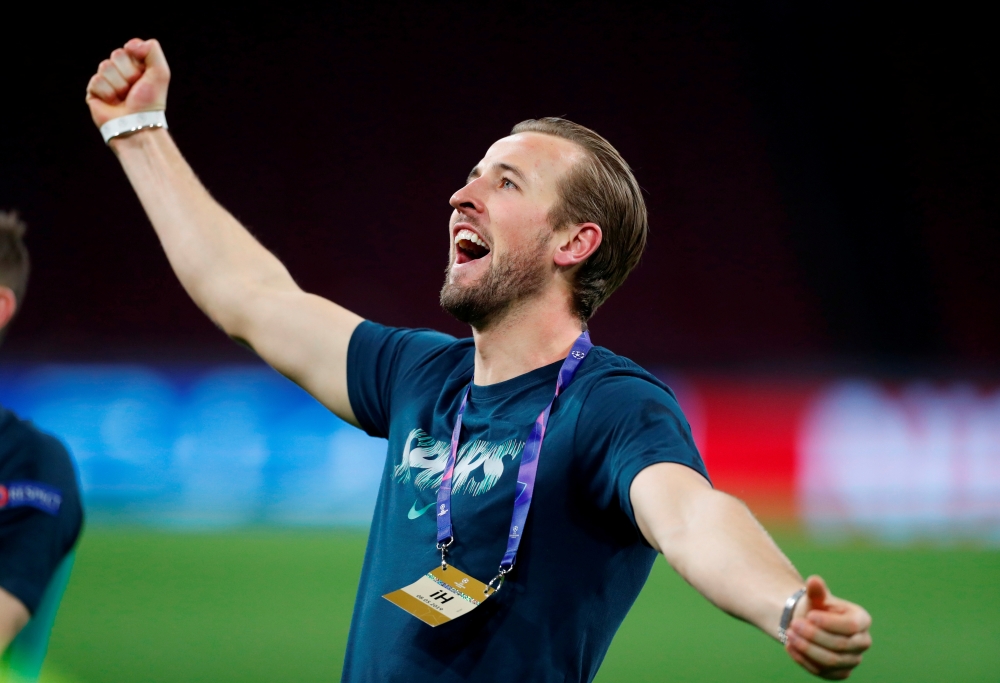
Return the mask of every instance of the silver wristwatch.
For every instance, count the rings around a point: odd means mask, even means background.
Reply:
[[[798,602],[806,592],[805,587],[796,592],[787,599],[780,619],[778,633],[778,638],[782,645],[787,644],[788,639],[787,634],[787,630],[791,622],[794,610]]]

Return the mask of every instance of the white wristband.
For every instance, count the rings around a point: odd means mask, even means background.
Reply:
[[[168,128],[164,110],[135,113],[112,119],[108,121],[99,128],[106,144],[116,137],[148,128]]]

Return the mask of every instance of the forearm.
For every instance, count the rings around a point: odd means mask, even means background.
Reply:
[[[776,639],[787,599],[800,589],[807,589],[798,601],[785,647],[791,657],[809,672],[828,678],[844,678],[861,662],[861,654],[872,644],[868,630],[872,619],[862,607],[833,596],[818,575],[805,581],[741,501],[713,489],[707,480],[696,471],[679,463],[663,462],[645,468],[632,480],[629,493],[635,520],[645,539],[696,589],[722,610],[753,624]]]
[[[0,588],[0,655],[4,652],[9,644],[18,634],[30,619],[30,614],[22,602],[4,589]]]
[[[684,513],[684,521],[673,530],[661,533],[661,550],[670,564],[694,587],[718,607],[739,618],[754,624],[773,637],[777,637],[778,624],[787,598],[805,584],[802,577],[742,502],[723,493],[712,490],[699,495],[697,505],[688,506]]]
[[[259,288],[295,291],[297,287],[285,267],[252,236],[235,218],[210,196],[183,157],[167,131],[153,128],[127,137],[113,139],[111,143],[160,240],[172,267],[185,289],[200,308],[230,335],[245,338],[245,309],[254,298],[254,291]]]

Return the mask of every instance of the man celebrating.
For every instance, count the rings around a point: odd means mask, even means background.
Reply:
[[[73,564],[73,550],[82,526],[82,511],[74,467],[66,450],[55,438],[43,433],[0,406],[0,654],[0,682],[23,683],[37,680],[46,653],[49,634]],[[24,297],[28,279],[28,254],[22,239],[25,227],[14,213],[0,212],[0,341]]]
[[[861,607],[832,596],[820,578],[802,579],[741,502],[713,489],[671,390],[633,363],[591,343],[585,323],[636,265],[646,242],[647,220],[642,194],[627,164],[610,144],[591,130],[561,119],[528,120],[492,146],[451,200],[450,261],[441,296],[442,307],[472,327],[472,339],[459,340],[433,332],[382,327],[297,287],[287,270],[204,190],[164,128],[169,69],[158,42],[133,39],[102,63],[86,88],[91,114],[132,183],[182,284],[202,310],[232,337],[241,340],[342,418],[390,442],[356,603],[343,674],[344,681],[592,681],[614,634],[647,578],[657,552],[714,604],[783,641],[790,656],[808,671],[830,679],[845,679],[870,645],[870,618]]]

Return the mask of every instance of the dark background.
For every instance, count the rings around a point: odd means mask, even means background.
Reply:
[[[83,89],[101,58],[133,36],[160,38],[173,71],[168,114],[172,133],[209,190],[286,263],[301,285],[380,322],[468,333],[436,305],[447,254],[448,198],[491,143],[524,118],[558,114],[594,128],[619,148],[648,194],[652,234],[641,266],[590,323],[597,342],[642,362],[691,367],[995,368],[1000,357],[1000,230],[997,201],[998,165],[996,42],[985,17],[948,10],[930,14],[823,3],[804,9],[772,2],[751,7],[708,3],[632,8],[624,4],[335,5],[301,10],[288,3],[156,13],[119,7],[72,15],[49,8],[10,15],[2,42],[3,93],[0,109],[0,208],[18,208],[30,225],[29,242],[35,267],[25,306],[3,347],[7,358],[107,359],[174,356],[247,357],[202,316],[182,291],[116,161],[89,119]]]

